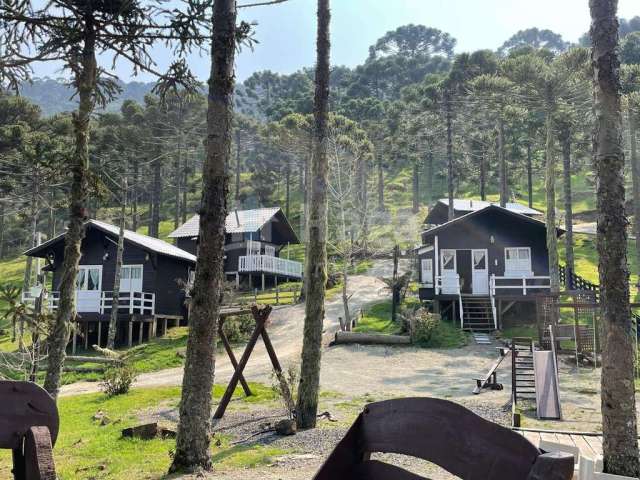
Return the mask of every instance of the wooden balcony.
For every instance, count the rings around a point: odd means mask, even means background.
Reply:
[[[267,273],[280,275],[295,278],[302,278],[302,263],[273,256],[267,255],[253,255],[249,256],[239,256],[238,272],[243,273]]]
[[[490,293],[492,297],[499,296],[525,296],[543,293],[548,293],[550,289],[550,276],[520,275],[512,275],[498,276],[492,275],[490,278]]]
[[[119,292],[118,311],[120,313],[151,315],[155,315],[155,294],[147,292]],[[89,313],[110,314],[114,304],[113,291],[92,292],[91,296],[85,295],[82,291],[77,293],[77,299],[76,304],[78,313]],[[39,295],[35,290],[22,293],[22,303],[33,308],[35,307],[36,300]],[[59,291],[50,291],[47,298],[49,310],[54,311],[58,308],[60,295]]]

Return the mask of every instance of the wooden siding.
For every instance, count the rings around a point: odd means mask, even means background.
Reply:
[[[465,220],[461,220],[434,234],[438,236],[438,246],[439,252],[445,249],[465,250],[476,249],[486,249],[488,253],[488,275],[502,276],[505,272],[505,247],[531,247],[532,273],[537,276],[545,276],[549,275],[548,252],[546,244],[546,230],[544,226],[497,210],[492,210],[485,213],[479,213]],[[434,236],[425,231],[423,238],[423,245],[435,245]],[[427,299],[433,298],[433,289],[420,288],[421,298]],[[419,255],[419,258],[434,258],[434,251]],[[439,257],[437,258],[438,270],[441,275],[442,270]],[[491,244],[491,236],[495,238]],[[434,276],[436,270],[434,263]]]
[[[126,241],[123,253],[123,265],[143,265],[143,276],[142,291],[156,294],[156,304],[155,311],[156,315],[182,315],[184,295],[179,289],[175,279],[180,278],[187,280],[188,276],[188,269],[192,266],[189,262],[148,252],[138,246]],[[117,245],[117,238],[113,238],[98,230],[89,227],[82,243],[80,265],[102,265],[102,291],[112,291],[115,277],[115,264]],[[63,254],[64,242],[57,242],[51,249],[54,255],[52,286],[53,290],[59,290]]]

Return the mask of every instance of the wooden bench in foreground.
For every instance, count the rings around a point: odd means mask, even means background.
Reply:
[[[36,384],[28,382],[6,381],[0,381],[0,449],[10,449],[13,453],[13,474],[15,480],[57,480],[52,451],[56,441],[59,429],[59,417],[55,402],[47,392]]]
[[[313,480],[418,480],[424,478],[394,465],[371,459],[371,454],[377,452],[403,454],[423,459],[438,465],[463,480],[571,480],[575,464],[573,455],[565,453],[543,453],[522,435],[484,419],[458,404],[449,401],[429,398],[406,398],[383,401],[367,405],[315,476]]]

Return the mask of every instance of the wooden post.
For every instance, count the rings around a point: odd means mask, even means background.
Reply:
[[[262,291],[266,290],[265,289],[265,274],[263,273],[261,274],[262,286]]]
[[[98,321],[98,338],[97,343],[98,347],[101,347],[101,338],[102,326],[102,322],[100,321]]]
[[[257,288],[255,289],[254,290],[254,303],[257,304],[257,290],[258,292]]]
[[[138,343],[139,345],[142,344],[143,340],[144,325],[144,321],[140,320],[138,322],[139,326],[138,339]]]
[[[74,322],[72,334],[73,338],[72,339],[72,354],[74,355],[76,354],[77,336],[77,324],[78,323]]]
[[[253,287],[252,273],[248,275],[249,289],[252,289]]]
[[[88,350],[88,344],[89,326],[89,322],[84,322],[85,326],[84,333],[85,331],[84,346],[85,351]]]
[[[128,338],[127,343],[128,347],[131,347],[132,346],[133,328],[133,323],[131,319],[129,319],[128,326]]]
[[[277,285],[277,275],[276,277],[276,305],[279,305],[279,287]]]
[[[168,322],[167,318],[164,318],[163,335],[165,335],[167,334],[168,326]]]
[[[239,288],[240,284],[240,280],[239,273],[237,272],[235,273],[236,283],[236,288]]]

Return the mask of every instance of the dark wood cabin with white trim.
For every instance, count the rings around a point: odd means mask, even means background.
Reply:
[[[237,287],[264,288],[268,285],[275,285],[279,280],[302,279],[302,263],[280,257],[281,250],[288,245],[299,243],[298,237],[280,207],[246,210],[233,210],[227,215],[225,225],[225,253],[224,270],[227,280],[236,282]],[[196,255],[199,231],[199,215],[195,215],[168,236],[174,238],[178,247]]]
[[[535,300],[535,296],[549,291],[549,261],[546,240],[546,224],[536,216],[520,213],[520,208],[505,208],[491,204],[437,225],[430,223],[422,233],[422,244],[417,250],[419,269],[419,295],[422,300],[432,303],[434,311],[449,315],[465,329],[476,330],[491,330],[501,328],[501,315],[518,302],[530,302]],[[426,222],[432,222],[435,217],[430,215]],[[558,235],[563,234],[562,230],[558,229]]]
[[[118,314],[117,345],[131,345],[134,341],[138,343],[166,332],[168,325],[177,325],[186,320],[185,293],[180,283],[189,281],[190,272],[195,269],[196,256],[164,241],[125,229],[125,234]],[[119,227],[96,220],[87,220],[86,233],[82,243],[76,297],[78,327],[71,343],[74,351],[78,340],[86,347],[94,344],[105,346],[113,301],[113,291]],[[57,308],[64,250],[64,233],[24,253],[26,255],[45,259],[46,265],[42,270],[50,273],[49,305],[52,310]],[[23,292],[23,302],[33,301],[40,289],[36,288],[29,292]]]

